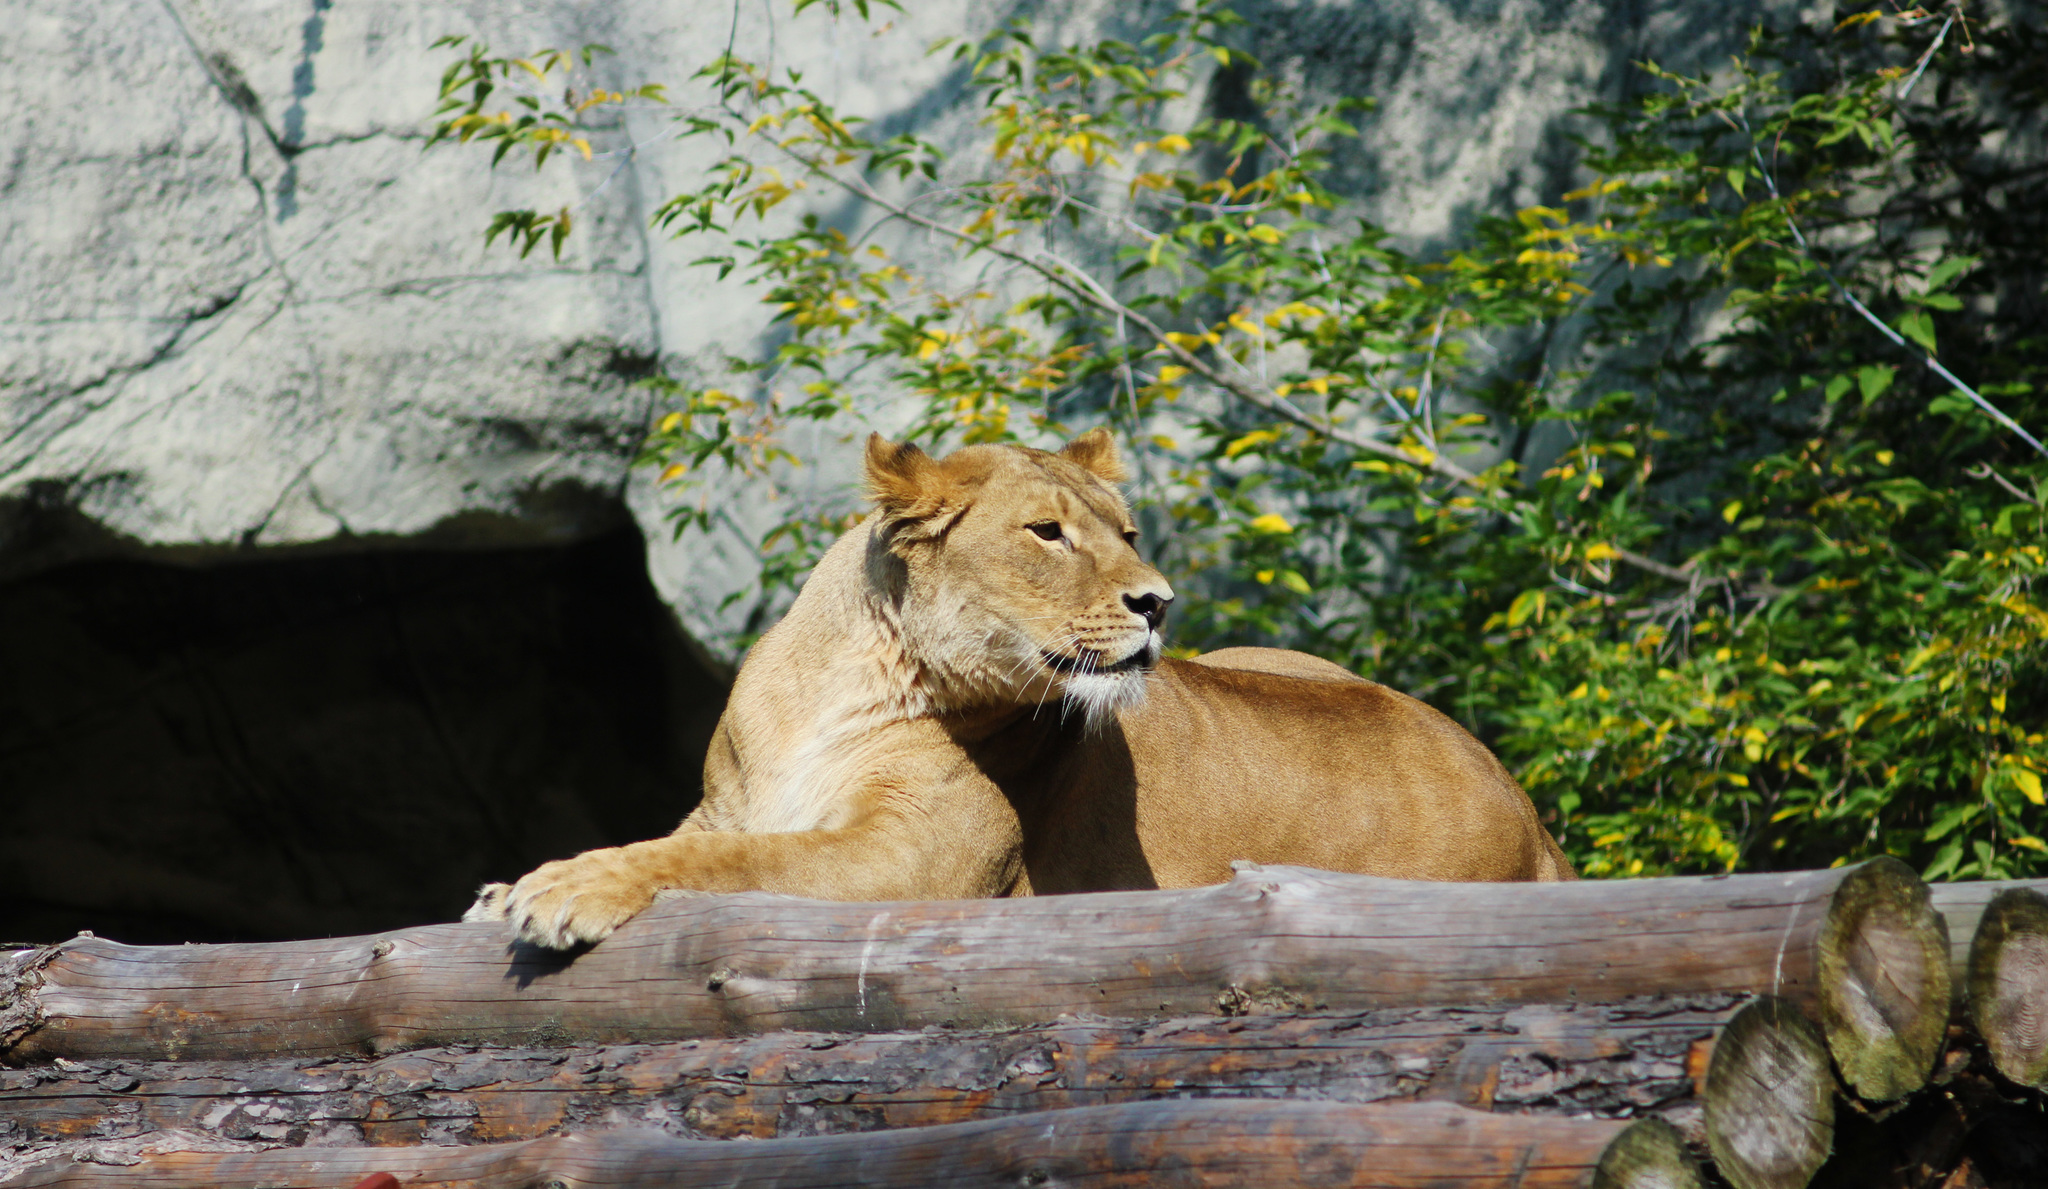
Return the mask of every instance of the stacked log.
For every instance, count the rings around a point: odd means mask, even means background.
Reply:
[[[364,938],[249,946],[130,947],[90,937],[0,958],[0,1168],[0,1184],[343,1185],[384,1170],[408,1184],[1048,1184],[1081,1177],[1139,1184],[1170,1168],[1189,1183],[1694,1185],[1703,1157],[1736,1189],[1802,1187],[1843,1164],[1837,1130],[1932,1110],[1966,1082],[2006,1101],[2040,1083],[2048,900],[2029,888],[1928,889],[1900,864],[1883,860],[1837,871],[1537,886],[1415,884],[1284,868],[1248,868],[1219,888],[991,902],[828,904],[765,896],[691,897],[662,902],[592,951],[562,957],[511,944],[501,925],[443,925]]]

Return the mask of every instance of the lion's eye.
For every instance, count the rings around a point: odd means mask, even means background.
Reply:
[[[1031,524],[1026,527],[1040,538],[1048,542],[1060,540],[1063,534],[1061,524],[1056,521],[1045,521]]]
[[[1138,541],[1138,534],[1136,530],[1127,530],[1122,534],[1123,538],[1134,549]]]

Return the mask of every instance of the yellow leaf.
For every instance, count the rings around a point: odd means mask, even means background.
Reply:
[[[1267,326],[1276,327],[1289,316],[1308,317],[1321,317],[1324,311],[1309,304],[1297,301],[1287,303],[1264,316],[1263,320]]]
[[[1727,782],[1740,787],[1748,787],[1750,783],[1749,779],[1744,774],[1731,773],[1727,773],[1723,775]]]
[[[1589,687],[1588,683],[1582,682],[1566,695],[1567,700],[1577,700],[1585,698],[1589,692]]]
[[[687,472],[689,464],[682,462],[677,462],[671,464],[662,471],[659,481],[664,483],[672,481]]]
[[[670,412],[659,424],[659,431],[664,433],[671,432],[683,421],[683,414],[679,412]]]
[[[1593,843],[1596,847],[1604,847],[1625,840],[1626,835],[1621,833],[1611,833],[1595,839]]]
[[[2008,769],[2014,784],[2027,799],[2037,807],[2045,804],[2042,780],[2038,774],[2026,768],[2008,764]]]
[[[2048,844],[2036,837],[2023,835],[2010,838],[2011,844],[2037,851],[2048,851]]]
[[[1895,456],[1893,451],[1887,450],[1881,450],[1876,452],[1874,456],[1876,460],[1880,465],[1889,467],[1892,463]]]
[[[1587,547],[1584,552],[1584,559],[1590,562],[1614,559],[1620,556],[1618,551],[1608,543],[1596,543]]]
[[[1256,224],[1247,231],[1249,237],[1259,242],[1269,244],[1277,244],[1282,242],[1283,237],[1276,229],[1266,224]]]
[[[1547,597],[1542,589],[1531,589],[1519,593],[1509,608],[1507,622],[1511,629],[1520,626],[1533,615],[1539,619]]]
[[[1250,528],[1260,532],[1270,534],[1285,534],[1293,531],[1293,527],[1284,517],[1277,513],[1267,513],[1250,521]]]
[[[1274,579],[1275,571],[1269,569],[1257,571],[1254,576],[1258,582],[1263,585],[1270,585]]]
[[[1834,31],[1838,32],[1878,20],[1885,14],[1880,10],[1874,9],[1869,11],[1852,15],[1839,22],[1835,27]]]
[[[1154,147],[1162,151],[1170,153],[1179,153],[1188,151],[1192,146],[1190,141],[1185,137],[1179,134],[1170,134],[1154,142]]]
[[[1725,522],[1733,524],[1740,515],[1744,505],[1742,501],[1736,500],[1728,503],[1722,510],[1721,515]]]
[[[1625,184],[1624,179],[1609,179],[1584,188],[1566,193],[1561,196],[1562,200],[1569,201],[1601,196],[1612,192]]]
[[[1397,447],[1401,452],[1419,464],[1425,466],[1431,465],[1436,460],[1436,453],[1422,446],[1410,444],[1403,444]]]
[[[1268,430],[1254,430],[1226,445],[1226,458],[1234,458],[1245,452],[1261,445],[1279,440],[1281,436],[1279,432]],[[1282,520],[1283,527],[1277,531],[1287,531]]]
[[[1157,379],[1158,383],[1171,383],[1189,374],[1189,369],[1176,365],[1168,365],[1160,368]]]
[[[1993,709],[1999,713],[2004,713],[2007,703],[2007,697],[2005,691],[2001,690],[1993,695],[1990,700]]]

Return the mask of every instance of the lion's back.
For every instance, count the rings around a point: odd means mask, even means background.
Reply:
[[[1144,706],[1121,715],[1120,733],[1135,786],[1135,825],[1160,886],[1208,883],[1227,878],[1230,859],[1296,864],[1391,877],[1448,880],[1556,879],[1573,877],[1525,794],[1492,753],[1451,719],[1414,699],[1306,654],[1245,648],[1188,662],[1165,660],[1152,678]]]

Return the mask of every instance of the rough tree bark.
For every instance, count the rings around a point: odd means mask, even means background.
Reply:
[[[59,1186],[75,1189],[251,1189],[298,1186],[348,1186],[373,1173],[392,1173],[406,1186],[528,1187],[546,1185],[774,1187],[778,1189],[947,1186],[954,1189],[1081,1184],[1106,1187],[1175,1184],[1262,1189],[1281,1184],[1498,1189],[1697,1189],[1701,1179],[1663,1123],[1486,1114],[1443,1104],[1348,1104],[1220,1100],[1144,1102],[1061,1111],[1018,1118],[869,1134],[727,1143],[682,1139],[654,1129],[594,1132],[486,1146],[136,1153],[130,1166],[49,1162],[8,1177],[6,1189]]]
[[[57,1061],[0,1077],[0,1147],[98,1141],[173,1130],[214,1139],[305,1145],[505,1142],[635,1120],[709,1139],[774,1138],[938,1125],[1153,1098],[1294,1098],[1356,1103],[1416,1098],[1512,1112],[1664,1116],[1698,1134],[1699,1097],[1714,1039],[1736,1010],[1738,995],[1595,1006],[1390,1010],[1357,1016],[1264,1015],[1184,1018],[1153,1023],[1094,1021],[1004,1030],[870,1034],[774,1033],[745,1038],[557,1049],[426,1049],[374,1059],[271,1059],[263,1061]]]
[[[446,1043],[545,1044],[667,1039],[783,1029],[871,1031],[938,1025],[965,1027],[1042,1022],[1077,1013],[1135,1017],[1260,1009],[1366,1010],[1429,1005],[1610,1002],[1637,995],[1748,992],[1782,995],[1816,1016],[1849,1084],[1867,1099],[1892,1098],[1922,1083],[1938,1049],[1949,1004],[1949,940],[1921,882],[1896,860],[1878,860],[1848,869],[1797,873],[1539,885],[1427,884],[1282,868],[1251,869],[1214,888],[990,901],[841,904],[756,895],[681,898],[659,904],[590,952],[562,957],[511,943],[502,925],[436,925],[372,937],[261,945],[132,947],[90,938],[8,956],[0,970],[0,1040],[9,1061],[118,1058],[194,1059],[377,1052]]]

